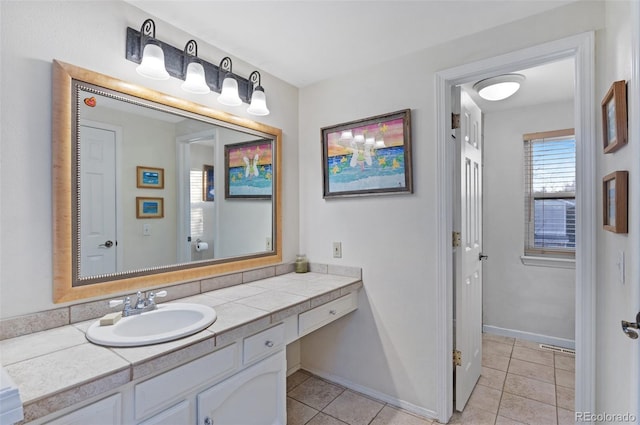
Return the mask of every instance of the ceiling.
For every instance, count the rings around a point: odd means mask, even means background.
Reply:
[[[310,0],[285,1],[261,0],[208,1],[124,0],[154,17],[159,18],[188,33],[197,39],[217,47],[225,52],[297,87],[303,87],[339,75],[365,69],[380,63],[494,27],[547,11],[579,0],[399,0],[342,1]],[[157,25],[157,36],[162,41],[162,27]]]
[[[514,72],[523,75],[525,79],[520,88],[513,96],[501,101],[488,101],[481,98],[473,88],[474,82],[462,85],[462,89],[468,93],[484,113],[493,112],[535,105],[571,100],[574,96],[575,82],[575,68],[573,58],[558,61],[523,70]]]

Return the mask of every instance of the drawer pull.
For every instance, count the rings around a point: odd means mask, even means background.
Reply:
[[[336,315],[337,313],[338,312],[334,309],[333,309],[329,311],[329,314],[332,315]]]
[[[269,340],[268,339],[265,343],[265,347],[266,346],[270,348],[274,346],[274,345],[273,341]]]

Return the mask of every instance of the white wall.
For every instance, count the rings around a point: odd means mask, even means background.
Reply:
[[[481,33],[369,68],[303,88],[300,95],[300,222],[301,247],[312,261],[362,266],[365,291],[361,292],[359,309],[347,319],[343,319],[304,338],[301,349],[302,366],[396,403],[402,401],[408,407],[425,414],[435,415],[437,393],[435,336],[436,332],[436,232],[439,225],[435,220],[437,193],[435,170],[436,161],[434,76],[437,71],[582,32],[602,28],[604,3],[579,2],[566,7]],[[411,107],[415,194],[411,195],[385,196],[322,200],[320,127]],[[343,242],[343,258],[339,260],[331,257],[331,244],[334,240]]]
[[[640,344],[638,340],[631,340],[622,334],[620,320],[634,321],[640,307],[640,229],[640,200],[638,196],[640,184],[640,113],[639,109],[640,85],[638,78],[638,25],[640,21],[640,9],[636,0],[607,2],[606,17],[607,28],[597,47],[597,68],[596,99],[602,100],[613,81],[628,80],[628,98],[630,102],[629,121],[630,136],[628,145],[612,154],[599,154],[597,158],[597,199],[602,199],[601,178],[616,170],[629,170],[629,233],[625,235],[604,231],[600,226],[597,235],[597,309],[596,350],[597,366],[596,389],[597,411],[615,413],[635,413],[637,419],[640,415],[639,384]],[[626,281],[623,285],[618,279],[616,260],[619,251],[624,251],[626,262]],[[602,141],[601,115],[598,110],[597,128],[598,142]],[[633,73],[632,47],[635,52],[635,77]],[[598,209],[598,222],[602,224],[602,209]],[[635,16],[636,28],[632,26],[631,13]]]
[[[489,112],[484,115],[483,222],[483,252],[489,256],[483,268],[483,325],[573,341],[575,330],[575,269],[566,269],[523,265],[520,258],[524,249],[524,145],[522,139],[523,134],[564,129],[574,127],[573,101],[559,102],[497,112]]]
[[[2,94],[0,136],[1,179],[0,202],[0,231],[2,235],[0,249],[0,317],[4,318],[58,307],[52,301],[51,144],[51,100],[52,60],[56,59],[180,97],[205,104],[247,118],[246,107],[219,107],[213,94],[208,96],[189,95],[180,89],[180,80],[173,78],[167,81],[157,82],[139,76],[135,71],[136,64],[124,59],[126,27],[139,28],[148,15],[122,1],[81,2],[77,1],[42,1],[16,2],[0,1],[0,57],[2,64],[0,90]],[[271,114],[258,121],[283,129],[283,260],[292,262],[298,249],[298,89],[266,73],[261,72]],[[181,46],[193,37],[156,18],[157,38],[177,46]],[[199,41],[199,56],[215,62],[228,54]],[[234,72],[247,77],[255,68],[234,58]]]

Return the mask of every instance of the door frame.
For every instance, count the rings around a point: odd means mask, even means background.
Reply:
[[[575,411],[595,411],[595,280],[597,211],[595,166],[596,158],[594,98],[595,84],[595,69],[594,32],[587,32],[558,40],[452,68],[436,73],[436,132],[437,148],[436,185],[439,189],[437,195],[437,222],[441,223],[437,235],[437,333],[436,337],[437,357],[437,404],[438,420],[446,424],[453,412],[453,367],[452,363],[453,337],[453,249],[451,245],[454,189],[453,185],[454,155],[455,149],[449,141],[451,118],[451,87],[457,85],[527,68],[562,59],[573,58],[575,62],[575,76],[574,117],[576,136],[580,142],[576,148],[577,210],[575,327],[576,351],[576,370]]]
[[[115,174],[116,196],[115,214],[116,220],[116,233],[115,238],[116,242],[115,246],[116,256],[116,271],[119,272],[123,271],[122,237],[123,233],[123,206],[121,201],[122,191],[122,159],[123,131],[122,127],[97,121],[86,119],[80,119],[77,125],[92,127],[107,131],[113,131],[115,135]]]
[[[190,144],[204,140],[218,140],[217,128],[212,130],[206,130],[176,137],[176,169],[177,191],[178,206],[177,210],[177,249],[178,257],[181,261],[192,262],[190,247],[194,241],[188,242],[186,238],[190,236],[190,212],[188,215],[183,206],[191,205],[190,194],[186,189],[189,185],[190,179]],[[219,204],[214,202],[214,209],[216,217],[216,224],[218,214],[217,209]],[[212,245],[213,252],[218,252],[216,247]]]

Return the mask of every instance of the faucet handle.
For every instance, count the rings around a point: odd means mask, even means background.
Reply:
[[[165,290],[161,290],[163,291],[158,291],[157,293],[152,291],[149,293],[148,298],[149,304],[154,304],[155,302],[155,298],[157,297],[161,298],[162,297],[166,297],[167,295],[167,291]]]

